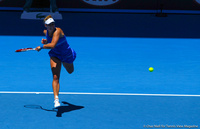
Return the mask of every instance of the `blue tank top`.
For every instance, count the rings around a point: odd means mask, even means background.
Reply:
[[[59,39],[55,47],[50,50],[50,52],[55,54],[62,55],[66,55],[71,54],[71,50],[69,45],[66,39],[66,36],[60,38]],[[48,43],[51,43],[52,39],[53,38],[48,35],[48,31],[47,29],[46,38]]]

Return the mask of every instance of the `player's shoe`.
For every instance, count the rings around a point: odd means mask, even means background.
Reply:
[[[54,102],[54,106],[55,108],[60,106],[59,99],[55,99]]]

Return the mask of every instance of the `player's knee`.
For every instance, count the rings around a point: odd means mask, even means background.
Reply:
[[[53,75],[53,80],[55,81],[59,81],[59,77],[57,75]]]

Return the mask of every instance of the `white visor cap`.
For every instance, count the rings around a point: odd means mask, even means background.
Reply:
[[[45,24],[49,25],[50,24],[55,22],[53,18],[49,18],[49,19],[45,21]]]

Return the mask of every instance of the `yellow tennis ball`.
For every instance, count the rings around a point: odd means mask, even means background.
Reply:
[[[154,70],[153,66],[152,68],[151,66],[149,69],[150,72],[153,72]]]

